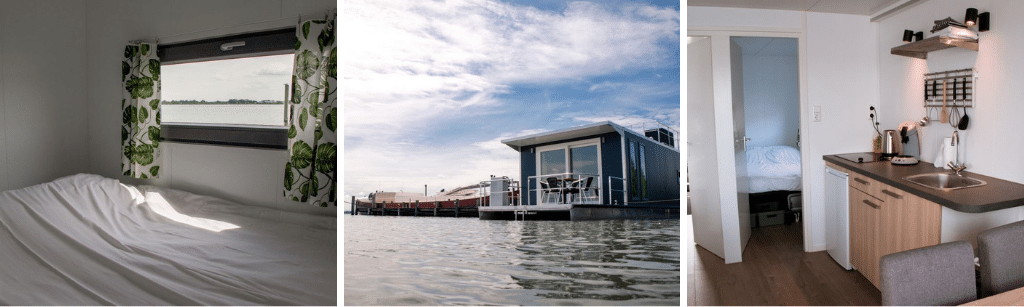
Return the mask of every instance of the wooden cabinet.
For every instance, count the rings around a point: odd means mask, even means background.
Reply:
[[[880,238],[885,238],[880,235],[881,201],[859,190],[851,188],[849,191],[850,197],[849,201],[850,215],[850,260],[852,265],[877,287],[879,287],[879,278],[880,274],[878,262],[879,256]]]
[[[850,259],[853,266],[873,284],[880,289],[880,258],[885,255],[902,251],[939,244],[941,237],[941,207],[937,204],[854,172],[847,171],[849,175],[849,191]],[[830,163],[830,167],[845,170]]]

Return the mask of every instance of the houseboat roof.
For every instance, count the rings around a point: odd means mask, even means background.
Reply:
[[[523,147],[531,146],[559,141],[598,135],[614,132],[621,134],[628,132],[638,136],[644,137],[643,134],[614,123],[610,121],[606,121],[596,123],[573,127],[507,139],[500,142],[518,151],[522,151]],[[679,150],[658,142],[655,143],[677,151]]]

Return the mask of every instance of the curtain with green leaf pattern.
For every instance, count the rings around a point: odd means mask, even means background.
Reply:
[[[336,206],[337,176],[337,119],[338,111],[336,107],[337,91],[337,67],[336,16],[325,20],[306,20],[296,30],[297,37],[292,85],[293,91],[291,101],[293,108],[288,134],[290,158],[285,167],[284,188],[285,195],[293,200],[323,207]]]
[[[123,124],[121,132],[122,150],[122,171],[123,175],[142,179],[158,177],[161,163],[159,146],[160,138],[160,62],[156,54],[156,46],[148,43],[130,44],[125,47],[122,65],[122,78],[123,98],[121,103]]]

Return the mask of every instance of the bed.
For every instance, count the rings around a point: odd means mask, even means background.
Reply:
[[[748,148],[746,152],[747,160],[747,171],[749,182],[748,189],[749,193],[750,213],[756,213],[795,209],[789,207],[789,202],[790,195],[800,192],[802,187],[800,150],[790,146],[764,146]]]
[[[98,175],[80,174],[58,179],[52,182],[0,193],[0,271],[0,304],[13,305],[337,305],[337,217],[294,213],[253,206],[246,206],[207,196],[151,186],[131,186]]]
[[[764,146],[748,148],[746,153],[747,159],[747,171],[750,181],[750,193],[758,193],[774,191],[801,191],[801,159],[799,150],[790,146]]]

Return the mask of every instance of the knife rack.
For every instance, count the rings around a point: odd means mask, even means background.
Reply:
[[[974,107],[975,90],[975,73],[973,68],[930,73],[924,75],[924,87],[925,95],[924,108],[941,108],[943,105],[943,82],[946,81],[946,103],[948,107],[954,106],[972,108]],[[956,82],[955,92],[954,90],[954,82]]]

